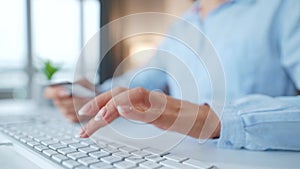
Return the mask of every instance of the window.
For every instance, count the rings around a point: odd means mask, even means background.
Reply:
[[[68,66],[72,65],[75,59],[78,55],[80,51],[80,10],[80,5],[77,0],[32,0],[32,21],[33,43],[33,53],[34,57],[38,57],[51,60]]]
[[[32,57],[33,66],[38,64],[39,58],[50,60],[61,65],[63,69],[60,73],[61,76],[71,76],[75,63],[80,53],[83,44],[87,42],[92,35],[97,32],[100,26],[100,0],[29,0],[31,7],[31,15],[32,25],[31,23],[32,56],[28,56],[27,31],[27,20],[28,20],[26,0],[10,0],[8,1],[0,1],[0,19],[1,23],[0,32],[0,78],[5,80],[0,80],[0,98],[25,98],[30,95],[28,94],[31,85],[29,79],[35,75],[27,73],[28,58]]]
[[[0,19],[1,23],[0,30],[0,67],[1,71],[12,69],[19,69],[23,68],[26,64],[25,56],[26,54],[26,31],[25,2],[24,0],[12,0],[8,1],[0,1]]]
[[[99,2],[95,0],[86,0],[81,4],[79,0],[33,0],[32,6],[33,24],[33,52],[35,59],[39,58],[48,59],[61,65],[65,72],[61,73],[59,78],[62,78],[71,80],[74,67],[79,56],[83,45],[87,42],[90,37],[96,33],[100,26],[99,11]],[[81,13],[80,9],[82,4],[83,12],[83,21],[81,19]],[[81,22],[83,22],[83,26],[81,27]],[[69,71],[69,74],[66,72]]]
[[[24,92],[28,80],[25,72],[21,71],[25,69],[26,63],[26,28],[26,21],[25,12],[26,14],[25,1],[23,0],[14,0],[10,1],[0,1],[0,19],[1,23],[0,30],[0,77],[0,98],[12,98],[15,92],[17,97],[24,97],[25,93]]]

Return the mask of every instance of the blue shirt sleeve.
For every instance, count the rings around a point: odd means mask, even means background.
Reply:
[[[300,11],[300,1],[284,1],[279,14],[279,19],[278,17],[279,22],[280,42],[281,62],[282,64],[289,76],[293,81],[298,90],[300,90],[300,47],[299,49],[300,43],[300,12],[296,12],[296,11]]]
[[[280,97],[273,98],[263,95],[252,95],[234,101],[230,103],[226,104],[225,110],[221,119],[222,126],[220,139],[218,141],[218,146],[226,148],[242,148],[254,150],[300,150],[300,103],[300,96]],[[281,62],[287,73],[294,83],[296,88],[300,90],[300,28],[300,13],[294,11],[299,11],[300,7],[300,1],[282,1],[281,9],[279,11],[278,17],[279,45],[281,56]]]
[[[300,123],[300,97],[284,97],[274,98],[262,95],[253,95],[235,101],[231,103],[228,103],[221,119],[222,126],[220,139],[218,141],[218,146],[225,148],[243,148],[253,150],[300,150],[300,129],[299,131]]]
[[[128,88],[143,87],[148,90],[152,91],[153,90],[161,90],[167,93],[166,89],[167,83],[167,76],[165,72],[165,68],[164,61],[162,61],[163,57],[161,52],[157,52],[150,60],[147,64],[140,68],[137,68],[129,71],[119,76],[117,76],[107,80],[97,88],[101,92],[107,91],[113,88],[118,87],[124,87]],[[160,45],[160,46],[158,50],[166,50],[169,46],[170,42],[166,40]]]

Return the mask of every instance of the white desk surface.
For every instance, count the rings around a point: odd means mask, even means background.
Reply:
[[[223,149],[217,148],[213,141],[209,141],[204,144],[199,144],[197,140],[187,137],[170,151],[172,152],[185,155],[189,157],[212,163],[218,166],[219,169],[287,169],[300,169],[300,152],[271,151],[266,151],[258,152],[260,151],[239,150]],[[7,166],[9,161],[14,162],[20,157],[11,151],[11,146],[7,148],[0,146],[0,165],[6,163]],[[101,137],[108,136],[113,139],[116,139],[123,142],[128,143],[128,140],[120,137],[112,132],[111,131],[111,126],[104,129],[100,130],[95,137]],[[32,112],[34,108],[30,102],[20,103],[21,102],[16,102],[14,109],[18,112],[20,107],[23,107],[23,112]],[[5,105],[11,106],[12,102],[6,101],[4,102],[0,102],[0,124],[1,122],[1,116],[4,117],[3,110],[7,109]],[[148,143],[152,146],[160,147],[162,145],[168,145],[168,138],[163,138],[159,144],[155,143]],[[122,121],[117,121],[112,125],[115,129],[123,125]],[[131,129],[129,133],[138,133],[139,129]],[[0,145],[1,145],[1,142],[8,142],[4,137],[0,137]],[[141,143],[148,145],[147,141],[143,140],[140,140]],[[24,105],[28,105],[28,110],[24,111]],[[14,115],[18,113],[15,111]],[[53,114],[53,109],[51,111]],[[29,166],[29,164],[25,166]]]
[[[153,141],[146,139],[141,139],[135,142],[134,146],[145,145],[148,145],[152,147],[157,147],[160,149],[167,149],[164,147],[168,147],[170,143],[174,145],[170,151],[174,153],[181,154],[185,155],[185,156],[214,164],[220,169],[287,169],[300,169],[300,152],[280,151],[256,151],[242,150],[224,149],[218,148],[213,140],[209,140],[204,143],[199,144],[198,140],[189,137],[185,137],[182,141],[177,144],[173,140],[178,138],[175,133],[169,133],[169,135]],[[107,136],[121,142],[127,143],[130,145],[132,140],[127,138],[121,137],[120,134],[116,134],[110,129],[105,128],[99,131],[95,137],[100,137]],[[123,130],[117,126],[125,126],[119,121],[109,127],[119,130],[117,131],[120,132],[124,135],[127,128],[123,128]],[[134,137],[132,133],[138,133],[140,129],[135,129],[131,128],[130,131],[130,137]]]

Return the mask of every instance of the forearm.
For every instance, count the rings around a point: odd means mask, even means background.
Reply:
[[[216,113],[212,110],[210,106],[206,104],[202,105],[198,105],[198,112],[197,119],[193,127],[188,134],[190,136],[199,139],[209,139],[218,138],[220,135],[220,130],[221,126],[219,118]]]
[[[156,126],[162,129],[167,130],[175,131],[182,134],[187,135],[191,137],[203,139],[215,138],[219,137],[220,133],[220,121],[218,117],[214,111],[207,104],[201,105],[196,104],[186,101],[179,100],[171,97],[170,96],[166,96],[167,103],[163,111],[159,117],[152,123]]]

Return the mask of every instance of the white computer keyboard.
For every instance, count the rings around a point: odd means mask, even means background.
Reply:
[[[88,138],[86,139],[74,137],[74,133],[78,132],[78,126],[72,125],[65,125],[61,123],[39,122],[32,122],[28,123],[0,125],[0,132],[5,134],[30,148],[40,155],[68,169],[111,169],[115,168],[126,169],[136,168],[153,169],[216,169],[216,166],[202,162],[198,160],[188,158],[184,156],[176,155],[168,152],[162,153],[156,149],[148,147],[142,148],[142,149],[115,142],[102,139],[96,141]]]

